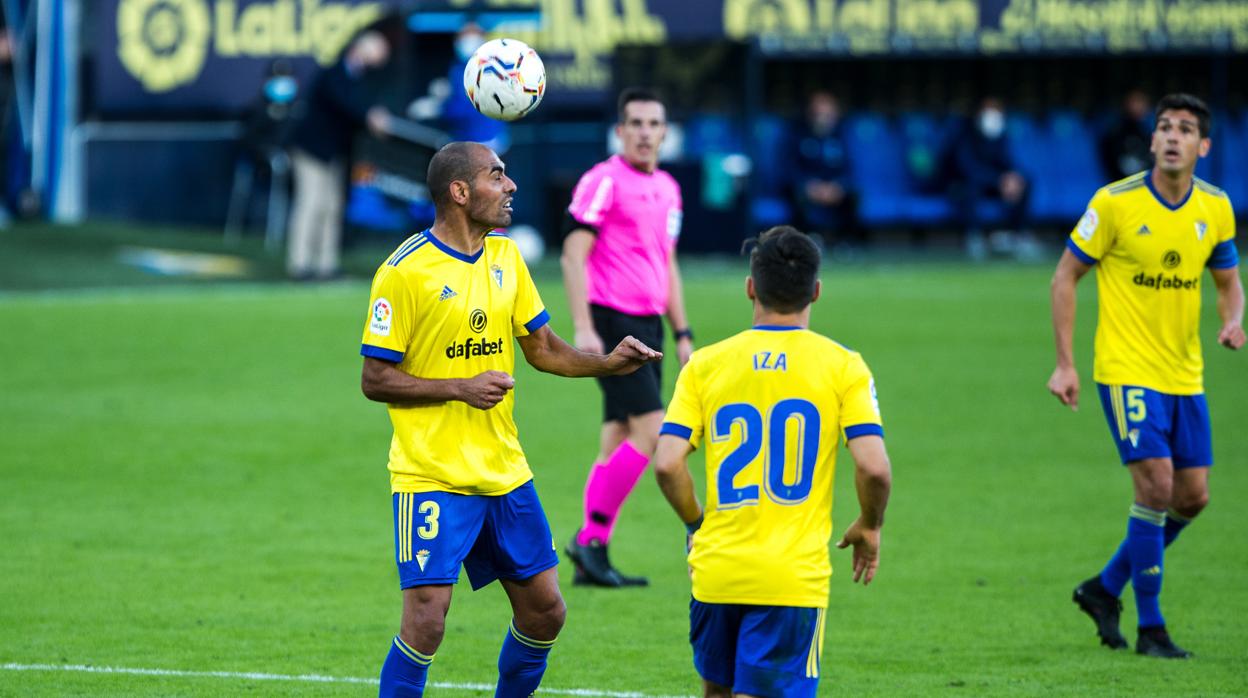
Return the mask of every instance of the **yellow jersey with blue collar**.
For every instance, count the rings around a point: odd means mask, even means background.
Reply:
[[[860,355],[819,334],[799,327],[759,326],[697,351],[680,373],[661,433],[685,438],[696,447],[705,444],[706,484],[704,522],[694,537],[688,560],[692,571],[694,599],[706,603],[770,605],[826,608],[831,567],[828,546],[832,531],[831,518],[836,452],[840,439],[884,434],[872,376]]]
[[[490,369],[514,375],[515,336],[528,335],[550,320],[524,261],[513,241],[500,234],[488,234],[479,253],[469,256],[452,249],[427,230],[406,240],[380,267],[373,280],[360,354],[396,364],[400,370],[424,379],[470,378]],[[389,404],[388,409],[394,430],[388,462],[392,492],[442,491],[474,495],[503,495],[533,478],[520,444],[513,416],[514,391],[490,410],[481,410],[458,401],[427,405]]]
[[[1142,172],[1099,189],[1066,243],[1068,248],[1082,262],[1096,266],[1099,302],[1093,373],[1096,382],[1108,385],[1134,385],[1178,396],[1203,393],[1203,362],[1199,332],[1202,275],[1205,268],[1233,268],[1239,264],[1234,241],[1235,221],[1230,200],[1223,191],[1195,177],[1189,194],[1175,206],[1163,200],[1154,187],[1151,172]]]

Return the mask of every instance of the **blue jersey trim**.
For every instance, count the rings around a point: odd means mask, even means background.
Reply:
[[[1073,240],[1068,238],[1066,242],[1066,246],[1082,263],[1089,265],[1095,265],[1099,261],[1095,258],[1090,256],[1076,245]]]
[[[404,353],[384,348],[366,344],[362,344],[360,352],[362,356],[375,358],[393,363],[398,363],[402,361]]]
[[[766,331],[791,331],[805,329],[804,327],[799,326],[777,325],[755,325],[751,329]]]
[[[422,235],[405,247],[395,255],[393,259],[389,264],[392,266],[397,266],[404,259],[413,252],[428,243],[428,238]]]
[[[482,255],[484,251],[484,245],[475,255],[467,255],[451,248],[434,236],[431,227],[425,234],[429,242],[433,244],[440,250],[449,256],[458,260],[471,264],[475,263]]]
[[[1157,201],[1170,210],[1176,211],[1186,204],[1195,188],[1195,183],[1194,179],[1187,192],[1180,202],[1176,205],[1172,205],[1165,199],[1160,194],[1153,185],[1151,171],[1144,176],[1144,182]]]
[[[883,437],[884,433],[881,425],[877,424],[859,424],[845,428],[845,433],[847,441],[858,437],[872,435]]]
[[[533,332],[549,323],[551,318],[547,310],[543,309],[540,313],[524,325],[524,326],[529,333]]]
[[[671,422],[664,422],[660,430],[660,436],[665,435],[672,435],[690,441],[694,430],[686,426]]]
[[[1238,252],[1233,240],[1228,240],[1220,243],[1215,246],[1207,263],[1207,266],[1212,269],[1225,269],[1232,268],[1238,265],[1239,261],[1239,257]]]

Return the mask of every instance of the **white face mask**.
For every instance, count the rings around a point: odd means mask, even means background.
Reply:
[[[486,42],[482,34],[472,33],[459,36],[455,40],[454,46],[456,54],[461,61],[467,61],[480,46]]]
[[[1001,111],[994,109],[988,109],[981,112],[979,116],[978,125],[981,132],[984,136],[990,139],[996,139],[1005,131],[1005,119],[1004,115]]]

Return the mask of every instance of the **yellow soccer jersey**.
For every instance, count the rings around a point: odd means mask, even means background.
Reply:
[[[1199,333],[1202,273],[1205,267],[1228,268],[1238,264],[1234,243],[1235,222],[1230,201],[1224,192],[1196,178],[1189,194],[1178,206],[1168,205],[1153,188],[1150,172],[1144,172],[1099,189],[1066,245],[1083,263],[1096,264],[1099,299],[1098,325],[1095,341],[1094,379],[1101,384],[1141,386],[1169,394],[1189,395],[1203,392],[1203,363]]]
[[[363,333],[361,354],[391,362],[410,375],[428,379],[470,378],[490,369],[513,375],[516,346],[512,337],[528,335],[550,320],[520,253],[512,241],[503,235],[487,234],[482,251],[471,258],[445,245],[427,230],[404,241],[379,269],[372,284],[369,315]],[[392,492],[442,491],[479,495],[503,495],[533,478],[520,446],[513,416],[514,390],[491,410],[480,410],[458,401],[429,405],[388,405],[394,431],[388,462]]]
[[[831,535],[835,458],[839,439],[883,433],[872,377],[860,355],[816,333],[801,328],[760,326],[697,351],[681,373],[661,432],[687,438],[695,447],[706,441],[707,492],[703,525],[695,535],[689,561],[693,573],[693,597],[705,603],[731,603],[825,608],[831,571],[828,546]]]

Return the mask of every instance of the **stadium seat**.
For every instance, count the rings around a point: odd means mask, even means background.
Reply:
[[[888,226],[908,223],[907,196],[909,189],[905,168],[905,155],[902,140],[886,116],[868,112],[855,115],[846,120],[847,144],[855,187],[859,193],[859,215],[863,224],[869,226]]]
[[[751,156],[753,164],[749,188],[751,193],[750,209],[752,221],[755,227],[764,228],[779,224],[792,222],[793,213],[788,194],[791,179],[787,156],[789,137],[788,122],[783,118],[772,115],[762,115],[752,124]]]

